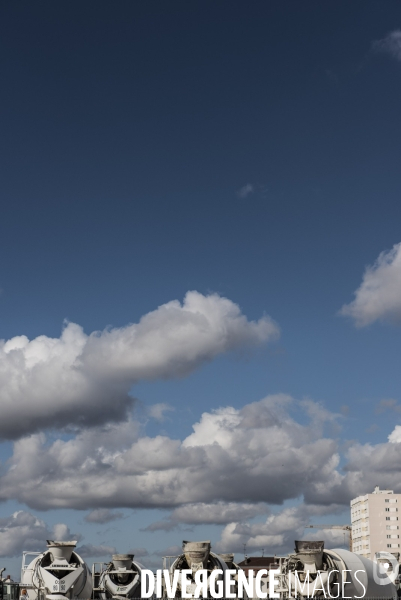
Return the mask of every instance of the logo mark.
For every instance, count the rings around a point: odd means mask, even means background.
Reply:
[[[388,552],[381,551],[375,554],[373,573],[374,581],[379,585],[387,585],[390,583],[394,583],[398,577],[399,569],[399,565],[398,561],[394,555]]]

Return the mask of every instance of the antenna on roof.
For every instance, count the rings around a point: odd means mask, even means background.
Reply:
[[[248,558],[247,557],[246,552],[246,543],[243,544],[244,550],[244,559]]]

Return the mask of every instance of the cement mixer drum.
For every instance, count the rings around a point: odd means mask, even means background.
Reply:
[[[90,572],[85,562],[75,551],[76,541],[62,541],[47,540],[48,549],[44,552],[39,554],[27,566],[23,564],[21,580],[21,587],[27,589],[28,600],[62,600],[87,599],[92,597],[92,582]]]
[[[99,582],[96,587],[99,589],[99,597],[103,600],[111,599],[140,597],[141,593],[141,573],[144,568],[140,563],[134,561],[134,554],[114,554],[111,561],[102,572],[99,578]]]
[[[196,572],[200,569],[205,569],[209,572],[208,580],[210,577],[211,572],[217,569],[221,570],[222,574],[216,579],[224,581],[224,573],[227,569],[227,565],[220,556],[211,552],[211,545],[210,541],[193,542],[183,541],[183,553],[174,560],[169,569],[169,573],[170,581],[173,581],[175,571],[181,571],[184,569],[188,569],[192,571],[192,582],[187,589],[188,593],[193,593],[195,588],[194,578]],[[176,597],[181,597],[181,590],[178,584]],[[168,596],[164,588],[164,597]]]

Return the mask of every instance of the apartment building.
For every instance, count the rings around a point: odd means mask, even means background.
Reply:
[[[373,560],[376,552],[383,551],[391,552],[399,558],[400,548],[400,520],[401,494],[396,494],[391,490],[380,490],[377,485],[373,492],[356,498],[351,501],[352,551]]]

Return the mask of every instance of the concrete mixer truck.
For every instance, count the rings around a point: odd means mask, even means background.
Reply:
[[[370,598],[395,600],[397,596],[397,589],[388,573],[391,569],[391,565],[376,563],[359,555],[343,549],[336,549],[330,550],[324,549],[324,542],[314,541],[295,541],[295,553],[280,559],[279,575],[275,575],[278,583],[276,590],[281,597],[294,598]]]
[[[141,574],[144,567],[139,563],[133,560],[134,554],[113,554],[111,563],[95,563],[94,568],[97,564],[101,565],[100,569],[93,568],[93,580],[94,596],[102,600],[115,599],[137,598],[141,596]]]
[[[204,592],[201,597],[210,597],[210,586],[220,587],[224,598],[224,572],[228,569],[225,561],[218,555],[211,552],[211,545],[210,541],[193,542],[187,541],[183,541],[183,553],[173,560],[168,570],[169,578],[169,582],[164,581],[163,586],[163,598],[177,597],[178,598],[182,597],[181,583],[181,579],[180,575],[182,571],[189,570],[188,577],[189,583],[186,587],[187,592],[193,594],[196,587],[195,578],[197,570],[206,570],[205,578]]]
[[[225,562],[228,570],[235,571],[232,575],[232,577],[236,582],[231,591],[235,593],[238,597],[238,572],[244,570],[234,562],[234,553],[225,553],[217,555]],[[243,593],[243,597],[246,599],[249,597],[244,589]]]
[[[77,541],[60,541],[47,540],[47,550],[41,553],[32,553],[24,552],[21,576],[21,587],[27,590],[27,600],[57,600],[90,599],[92,595],[92,581],[91,574],[85,562],[74,550]],[[36,556],[29,564],[25,564],[26,558],[31,555]]]

